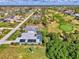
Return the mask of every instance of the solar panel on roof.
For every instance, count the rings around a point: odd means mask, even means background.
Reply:
[[[28,42],[36,42],[36,39],[28,39]]]
[[[20,42],[25,42],[25,39],[20,39]]]

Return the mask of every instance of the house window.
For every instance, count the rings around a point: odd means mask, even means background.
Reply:
[[[28,39],[28,42],[36,42],[36,39]]]

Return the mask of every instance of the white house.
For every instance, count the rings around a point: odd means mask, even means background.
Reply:
[[[32,26],[28,26],[27,29],[28,27],[27,32],[22,33],[20,37],[17,37],[15,41],[13,41],[21,44],[41,44],[42,42],[42,36],[40,32],[35,31],[34,26],[32,29]]]

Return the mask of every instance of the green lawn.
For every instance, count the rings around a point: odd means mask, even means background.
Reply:
[[[69,32],[73,31],[74,26],[70,23],[66,21],[64,17],[65,17],[65,15],[63,16],[62,17],[61,13],[57,13],[59,14],[53,14],[54,20],[57,21],[59,21],[57,22],[61,25],[59,25],[59,29],[65,32]],[[68,21],[70,20],[69,18]]]
[[[64,31],[67,32],[71,32],[73,30],[73,26],[74,25],[70,24],[66,23],[68,24],[61,24],[59,28]]]
[[[3,30],[2,33],[4,34],[0,34],[0,39],[8,33],[11,31],[9,30]]]
[[[5,47],[7,46],[1,47],[0,46],[0,50],[2,48],[4,48],[0,53],[0,59],[48,59],[45,54],[46,54],[45,51],[45,47],[36,46],[32,45],[34,46],[19,46],[15,47],[9,46]],[[30,48],[31,48],[31,49],[30,50]]]
[[[64,20],[63,17],[59,14],[55,14],[53,15],[54,19],[55,20],[61,22],[65,21]]]
[[[4,22],[0,22],[0,27],[9,27],[13,28],[14,27],[19,24],[15,22],[15,23]]]
[[[11,35],[8,39],[9,40],[14,40],[19,36],[21,35],[21,32],[17,30],[16,32]]]
[[[1,35],[0,33],[0,40],[3,36],[2,33]]]
[[[3,34],[7,34],[10,30],[3,30]]]

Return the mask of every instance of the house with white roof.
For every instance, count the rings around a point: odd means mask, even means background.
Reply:
[[[6,22],[14,23],[15,22],[21,22],[20,18],[21,20],[21,16],[15,15],[17,16],[10,16],[3,20]]]
[[[38,32],[35,28],[37,27],[32,26],[28,26],[24,28],[26,29],[24,30],[27,30],[27,32],[22,33],[20,37],[17,37],[15,41],[13,41],[21,44],[42,44],[42,36],[40,32]]]
[[[73,15],[75,12],[72,10],[64,10],[64,13],[69,15]]]
[[[75,15],[74,13],[75,19],[79,20],[79,14],[77,12]]]

